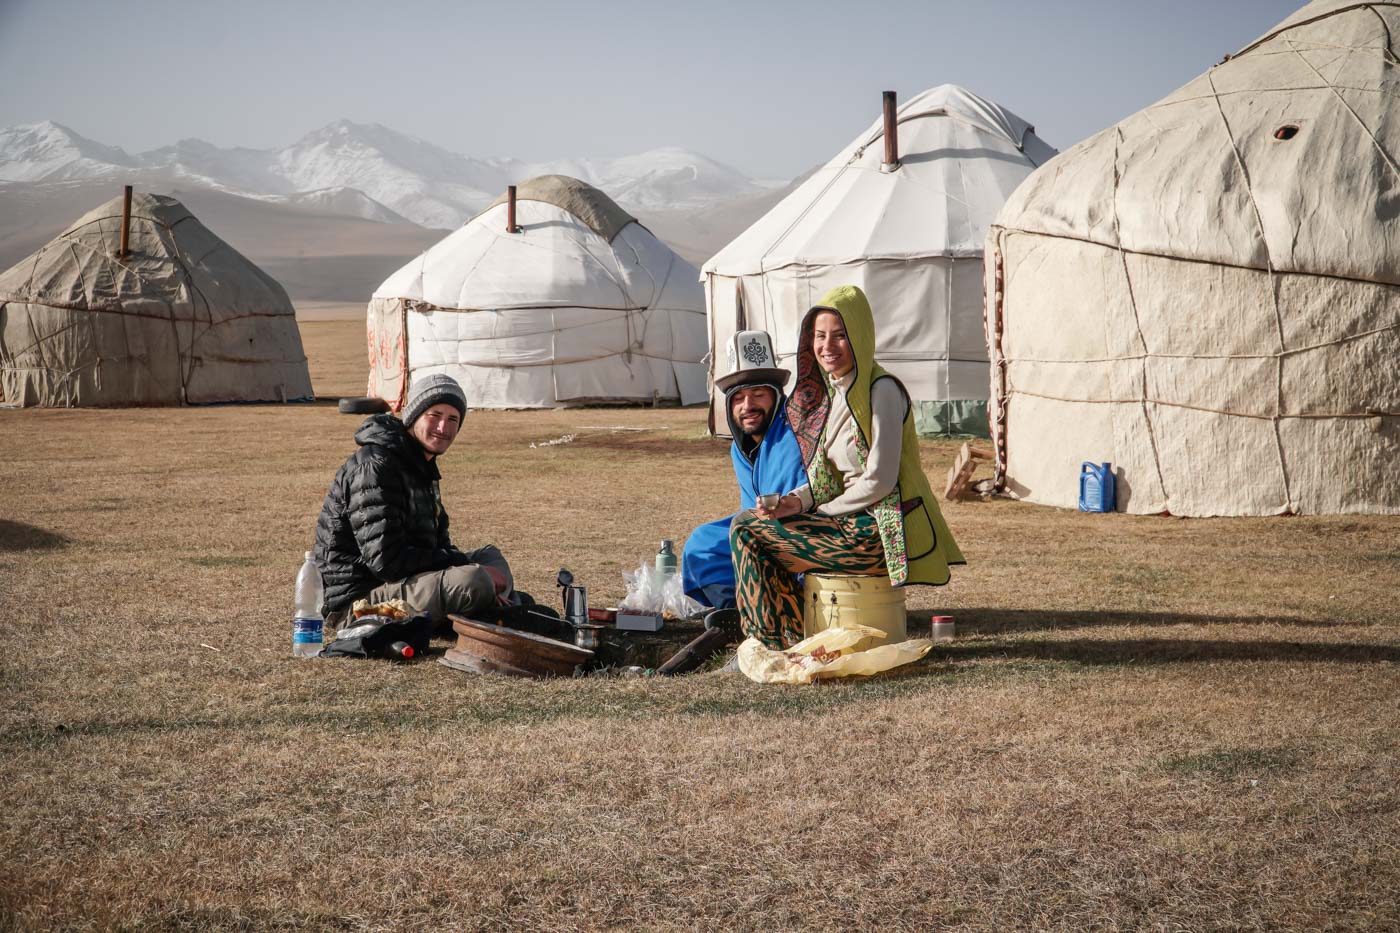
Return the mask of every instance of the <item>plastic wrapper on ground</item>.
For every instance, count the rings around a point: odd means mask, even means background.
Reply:
[[[657,571],[649,562],[643,562],[635,572],[622,572],[627,594],[618,606],[622,609],[660,613],[664,618],[686,619],[700,613],[705,607],[684,593],[680,572],[668,573]]]
[[[817,680],[878,674],[922,659],[933,648],[930,639],[914,639],[892,644],[879,644],[886,636],[880,630],[865,626],[828,628],[782,651],[770,649],[754,638],[747,638],[738,649],[739,668],[749,679],[759,683],[809,684]]]

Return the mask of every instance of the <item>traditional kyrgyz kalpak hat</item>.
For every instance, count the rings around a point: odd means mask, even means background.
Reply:
[[[405,426],[411,426],[416,419],[434,405],[443,403],[451,405],[456,408],[461,416],[465,418],[468,408],[464,391],[456,380],[442,372],[416,378],[409,387],[400,417]]]
[[[731,337],[726,348],[729,370],[728,374],[715,380],[716,386],[726,393],[735,388],[746,385],[773,385],[780,393],[792,374],[788,370],[777,366],[769,334],[763,331],[739,331]]]

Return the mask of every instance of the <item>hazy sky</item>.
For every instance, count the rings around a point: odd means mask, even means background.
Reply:
[[[1297,0],[973,0],[946,2],[648,2],[359,2],[163,0],[0,0],[0,126],[53,119],[89,137],[136,152],[196,136],[221,146],[280,147],[337,118],[376,122],[471,156],[612,158],[670,144],[694,149],[757,177],[787,178],[827,160],[878,116],[881,90],[894,89],[903,99],[938,83],[956,83],[1000,103],[1034,124],[1045,141],[1062,149],[1156,100],[1258,37],[1301,5]]]

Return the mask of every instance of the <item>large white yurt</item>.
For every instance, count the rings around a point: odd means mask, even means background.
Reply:
[[[889,111],[896,129],[889,135],[881,118],[703,266],[712,347],[722,347],[738,329],[768,330],[781,363],[794,354],[801,317],[830,287],[852,284],[865,290],[876,316],[877,359],[906,385],[915,401],[916,422],[922,434],[968,433],[985,435],[988,365],[982,318],[982,258],[987,227],[1014,188],[1055,154],[1026,121],[997,104],[952,84],[929,89]],[[887,153],[887,141],[897,143],[897,153]]]
[[[1007,203],[988,236],[988,336],[994,367],[994,424],[999,478],[1009,493],[1037,503],[1073,507],[1083,461],[1114,464],[1120,511],[1200,516],[1400,511],[1400,60],[1400,6],[1318,0],[1165,99],[1059,155],[1052,168],[1035,173]]]
[[[599,190],[574,178],[549,174],[519,184],[514,202],[504,197],[392,275],[374,294],[367,313],[370,361],[369,393],[399,408],[410,379],[423,374],[445,372],[463,384],[470,405],[489,408],[543,408],[582,403],[671,401],[690,405],[706,400],[704,297],[694,269]],[[516,228],[508,231],[512,210]]]
[[[31,256],[0,275],[0,405],[25,407],[142,406],[310,399],[312,387],[293,307],[281,285],[202,225],[184,206],[171,197],[135,192],[126,215],[121,196],[88,213]],[[121,255],[124,216],[128,216],[125,255]]]

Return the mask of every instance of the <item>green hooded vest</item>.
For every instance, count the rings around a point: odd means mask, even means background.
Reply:
[[[872,424],[871,385],[880,378],[895,378],[874,361],[875,335],[873,316],[867,298],[857,286],[840,286],[827,292],[802,320],[797,357],[797,379],[788,403],[788,418],[799,445],[814,501],[819,505],[838,496],[845,486],[822,450],[822,439],[830,409],[831,385],[812,351],[814,319],[820,312],[834,312],[842,318],[854,359],[856,375],[845,397],[857,427],[857,452],[863,466],[868,455]],[[884,547],[889,578],[894,586],[909,584],[943,585],[949,580],[949,565],[966,563],[945,522],[921,465],[912,409],[904,417],[899,471],[895,489],[870,510],[877,522]]]

